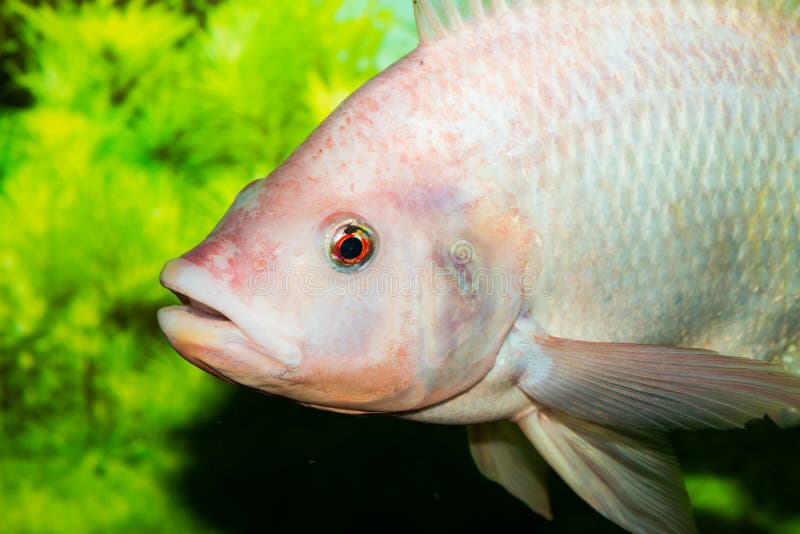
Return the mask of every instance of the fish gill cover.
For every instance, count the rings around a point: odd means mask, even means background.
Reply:
[[[314,465],[318,440],[355,450],[326,456],[330,462],[342,461],[381,487],[357,493],[399,509],[422,510],[446,526],[475,524],[481,499],[494,507],[494,525],[529,516],[527,509],[473,471],[461,430],[431,427],[403,422],[346,422],[334,414],[308,414],[285,403],[278,405],[285,418],[269,427],[267,416],[244,422],[278,401],[235,392],[175,357],[154,324],[155,309],[173,301],[154,281],[165,259],[201,239],[244,183],[273,169],[347,93],[416,44],[410,1],[251,1],[73,2],[0,2],[0,359],[0,532],[191,531],[242,529],[260,524],[258,504],[275,496],[235,485],[256,476],[282,474],[284,479],[269,482],[274,493],[293,493],[312,516],[315,509],[342,512],[339,519],[320,519],[316,525],[346,525],[349,517],[375,516],[307,486],[312,475],[284,471],[255,456],[267,450]],[[798,431],[777,432],[764,423],[753,432],[678,434],[674,438],[702,530],[800,532],[796,495],[800,477],[796,464]],[[575,499],[556,498],[560,527],[594,524],[600,519]],[[310,431],[284,429],[286,444],[266,449],[262,444],[296,415],[318,425]],[[203,448],[222,469],[192,459],[193,447]],[[425,469],[438,465],[452,480],[426,480]],[[399,443],[389,448],[383,433],[392,432]],[[272,519],[272,524],[294,524],[296,517]],[[529,526],[555,528],[531,516]],[[786,469],[778,473],[764,470],[779,464],[782,457]],[[554,493],[568,496],[569,490],[555,482]],[[398,461],[395,467],[382,465],[387,454]],[[441,451],[428,439],[453,444]],[[239,479],[219,472],[240,470]],[[186,490],[186,480],[201,482]]]

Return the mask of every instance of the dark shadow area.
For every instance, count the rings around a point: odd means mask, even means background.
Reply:
[[[781,429],[767,419],[750,423],[745,429],[722,431],[678,432],[672,434],[671,439],[684,472],[703,473],[737,480],[745,491],[755,508],[776,520],[785,520],[800,515],[800,497],[797,492],[800,487],[800,427]],[[769,532],[750,522],[753,518],[747,518],[740,524],[731,524],[708,516],[698,515],[697,519],[701,532],[750,533]]]
[[[417,531],[500,531],[514,527],[529,532],[578,532],[609,533],[622,531],[593,511],[554,475],[550,481],[554,523],[539,517],[499,486],[483,478],[474,465],[468,451],[466,431],[463,427],[431,425],[381,416],[342,415],[306,408],[282,399],[265,396],[237,387],[227,405],[178,436],[191,458],[177,489],[194,513],[222,532],[274,532],[283,529],[360,532],[399,528]]]
[[[387,417],[342,415],[306,408],[284,399],[264,396],[242,388],[234,388],[230,400],[218,411],[178,436],[191,458],[177,489],[191,510],[213,527],[225,532],[264,532],[284,528],[332,531],[374,531],[389,527],[420,531],[524,528],[528,532],[623,532],[593,511],[554,474],[550,479],[551,498],[555,520],[551,522],[537,516],[497,485],[483,478],[474,466],[468,450],[464,427],[431,425]],[[728,477],[739,480],[757,508],[780,520],[800,515],[798,458],[800,454],[800,429],[781,430],[768,421],[760,421],[743,430],[673,433],[672,440],[684,471]],[[767,532],[747,520],[733,524],[700,513],[697,518],[701,533],[750,533]]]

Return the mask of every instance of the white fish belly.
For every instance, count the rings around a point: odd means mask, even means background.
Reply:
[[[529,136],[532,217],[542,238],[541,258],[545,289],[536,297],[534,317],[551,335],[584,340],[668,344],[708,348],[724,353],[764,359],[778,358],[800,337],[800,69],[800,39],[796,27],[774,15],[729,16],[722,5],[705,2],[666,3],[646,8],[647,16],[631,14],[630,6],[645,5],[626,1],[618,10],[593,17],[566,9],[557,17],[533,10],[527,14],[532,28],[547,26],[553,35],[575,33],[575,41],[550,45],[540,37],[531,37],[537,53],[531,56],[533,88],[527,96],[536,124]]]

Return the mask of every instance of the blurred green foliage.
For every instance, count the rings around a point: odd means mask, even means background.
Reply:
[[[4,95],[0,116],[0,450],[0,527],[5,532],[200,530],[171,494],[168,483],[181,466],[181,449],[168,441],[170,431],[218,403],[223,391],[215,381],[181,361],[163,340],[154,321],[156,309],[174,301],[156,282],[162,263],[186,250],[210,231],[240,187],[272,170],[348,92],[384,66],[374,59],[381,53],[398,58],[414,42],[384,40],[388,28],[396,25],[393,12],[373,2],[306,1],[198,3],[197,2],[0,2]]]

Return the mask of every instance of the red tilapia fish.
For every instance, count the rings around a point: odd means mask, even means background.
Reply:
[[[765,416],[790,425],[800,404],[800,382],[784,355],[800,335],[800,22],[794,6],[753,1],[545,0],[456,3],[415,1],[420,46],[360,88],[335,110],[278,169],[243,189],[221,222],[201,244],[165,266],[160,280],[185,303],[160,310],[159,322],[171,345],[190,362],[223,379],[323,409],[356,413],[390,413],[419,421],[469,425],[470,450],[480,470],[544,516],[551,516],[544,480],[549,465],[586,501],[607,518],[633,532],[691,532],[695,527],[679,467],[664,433],[671,429],[732,428]]]

